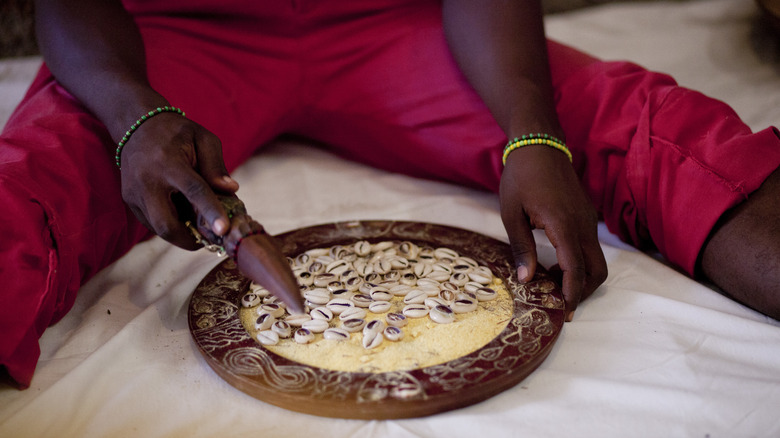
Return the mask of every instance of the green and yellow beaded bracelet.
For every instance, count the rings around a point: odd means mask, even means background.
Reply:
[[[168,106],[158,107],[141,116],[130,128],[124,135],[118,144],[116,151],[115,158],[117,167],[121,169],[121,153],[123,148],[133,133],[147,120],[154,116],[164,112],[173,112],[185,117],[185,113],[179,108]]]
[[[521,137],[516,137],[505,146],[502,159],[503,164],[506,165],[507,158],[511,152],[519,148],[531,145],[545,145],[559,150],[565,154],[571,163],[573,158],[571,153],[565,143],[558,139],[547,134],[528,134]]]

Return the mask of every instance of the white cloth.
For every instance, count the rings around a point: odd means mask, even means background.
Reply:
[[[565,325],[551,355],[522,383],[482,403],[467,408],[420,419],[385,421],[338,420],[295,413],[258,401],[227,384],[209,368],[192,341],[187,324],[188,300],[194,288],[219,259],[208,252],[185,252],[157,239],[142,244],[83,286],[73,310],[41,338],[43,353],[30,389],[22,391],[0,386],[0,437],[81,436],[193,437],[230,436],[296,437],[459,437],[463,436],[602,437],[780,437],[780,325],[685,277],[652,257],[624,246],[603,229],[599,231],[611,274],[603,286],[578,308],[574,322]],[[756,8],[750,1],[710,0],[681,3],[615,4],[549,17],[548,35],[606,59],[631,59],[651,69],[672,73],[681,83],[731,103],[750,125],[756,129],[780,122],[780,78],[777,65],[762,63],[751,47],[751,27]],[[298,143],[280,143],[262,152],[234,174],[242,186],[239,193],[253,214],[272,234],[325,222],[358,219],[392,219],[435,222],[466,228],[506,241],[495,195],[436,182],[423,181],[370,169]],[[4,122],[36,72],[37,58],[0,61],[0,125]],[[536,232],[543,265],[555,263],[553,249],[542,233]]]

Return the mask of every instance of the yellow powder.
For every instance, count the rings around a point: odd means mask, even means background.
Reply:
[[[362,332],[352,333],[349,340],[337,341],[324,339],[322,334],[317,334],[314,341],[308,344],[299,344],[290,338],[281,340],[276,346],[262,346],[281,356],[302,364],[332,370],[348,372],[385,372],[416,369],[443,363],[459,358],[483,347],[504,330],[513,314],[513,301],[500,279],[495,279],[490,286],[497,291],[497,298],[491,301],[480,302],[477,311],[457,315],[454,323],[440,324],[433,321],[427,316],[420,318],[408,318],[408,324],[401,328],[405,336],[399,341],[394,342],[386,339],[375,349],[365,349],[362,345]],[[257,316],[254,308],[242,308],[240,313],[241,321],[252,337],[256,339],[255,320]],[[391,312],[400,313],[403,303],[401,298],[393,297]],[[386,314],[374,314],[369,311],[366,320],[384,319]],[[340,327],[340,322],[335,315],[330,327]]]

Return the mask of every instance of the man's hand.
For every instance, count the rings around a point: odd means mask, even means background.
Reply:
[[[607,278],[607,266],[597,238],[597,214],[581,186],[571,165],[564,154],[546,146],[536,145],[521,148],[510,153],[502,177],[500,187],[500,203],[502,220],[506,229],[521,282],[530,281],[534,275],[537,263],[537,254],[532,229],[536,228],[543,229],[555,249],[559,267],[562,272],[562,287],[567,310],[566,319],[570,321],[579,302],[589,296]]]
[[[223,235],[228,231],[230,222],[214,191],[233,193],[238,190],[238,185],[228,174],[223,161],[220,141],[216,136],[201,126],[177,114],[163,113],[150,118],[136,131],[123,148],[121,157],[122,193],[124,199],[139,220],[148,228],[169,242],[186,249],[197,249],[198,245],[183,223],[185,219],[179,215],[190,209],[200,212],[216,234]],[[189,205],[178,205],[185,199]]]

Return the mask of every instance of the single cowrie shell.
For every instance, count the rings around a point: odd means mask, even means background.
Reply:
[[[440,289],[446,289],[450,290],[454,292],[458,292],[460,287],[451,281],[449,280],[444,282],[440,283]]]
[[[370,293],[370,298],[375,301],[389,301],[393,298],[393,294],[389,292],[386,288],[378,287],[373,289]]]
[[[467,274],[468,272],[472,271],[474,267],[467,264],[457,264],[457,261],[452,267],[454,273],[458,273]]]
[[[304,322],[301,327],[310,331],[314,333],[321,333],[328,329],[329,325],[328,321],[320,319],[311,319],[311,320]]]
[[[359,318],[352,318],[354,319],[349,319],[342,322],[342,328],[348,332],[352,333],[356,332],[361,331],[366,324],[366,320]]]
[[[438,263],[441,263],[445,265],[451,270],[454,263],[454,259],[452,258],[446,257],[442,257],[437,260]]]
[[[419,278],[426,278],[433,270],[431,264],[427,263],[418,263],[414,265],[413,270],[414,274]],[[418,282],[419,285],[419,279]]]
[[[339,274],[339,279],[343,282],[345,282],[353,278],[359,278],[359,276],[357,272],[352,268],[351,268],[344,271]]]
[[[383,275],[383,282],[391,282],[398,283],[401,277],[401,271],[397,270],[392,270]]]
[[[448,305],[448,302],[437,296],[435,297],[429,297],[424,301],[424,305],[430,309],[438,305]]]
[[[448,289],[442,289],[438,294],[441,299],[449,303],[450,302],[454,301],[456,297],[456,292],[453,291]]]
[[[461,299],[471,299],[475,301],[477,301],[476,293],[468,292],[464,291],[456,294],[456,300]]]
[[[333,291],[331,294],[332,298],[342,298],[348,300],[352,300],[350,299],[354,296],[354,292],[352,292],[347,289],[340,289]]]
[[[365,294],[359,293],[352,296],[351,300],[357,307],[366,308],[371,304],[372,300],[371,296]]]
[[[399,281],[403,285],[413,286],[417,285],[417,276],[413,273],[407,273],[402,276]]]
[[[377,284],[371,282],[365,281],[359,287],[357,291],[361,293],[370,294],[370,291],[374,288],[378,286]]]
[[[412,286],[407,285],[403,284],[399,284],[390,288],[389,287],[389,291],[392,295],[397,296],[404,296],[408,294],[412,289]]]
[[[261,298],[255,294],[250,292],[243,295],[242,300],[241,298],[241,303],[243,307],[248,308],[256,306],[261,303]]]
[[[335,261],[335,259],[334,258],[328,255],[323,255],[325,256],[318,256],[314,261],[322,264],[323,268],[321,273],[327,273],[325,269],[328,268],[326,267]]]
[[[409,304],[404,307],[402,311],[403,315],[409,318],[420,318],[425,316],[428,314],[429,310],[425,305],[421,304]]]
[[[439,258],[439,259],[444,258],[457,259],[460,255],[455,251],[449,248],[442,247],[440,248],[436,248],[434,251],[434,257]]]
[[[379,320],[372,320],[365,325],[362,330],[364,335],[368,335],[381,333],[387,325],[383,321]]]
[[[353,262],[353,267],[360,277],[366,277],[373,273],[374,268],[373,264],[361,259],[359,259]]]
[[[497,292],[493,289],[487,287],[483,287],[478,289],[475,293],[478,301],[489,301],[495,299],[497,296]]]
[[[268,330],[276,320],[272,315],[267,313],[263,313],[256,318],[255,325],[255,330],[259,331]]]
[[[331,292],[324,288],[317,288],[304,292],[304,298],[308,301],[315,304],[323,305],[328,303],[331,299]]]
[[[325,266],[324,264],[318,261],[313,261],[307,268],[308,272],[309,272],[314,275],[320,274],[320,273],[324,272]]]
[[[364,281],[369,283],[376,284],[381,281],[382,281],[382,276],[377,273],[373,272],[364,277]]]
[[[343,321],[351,319],[363,319],[367,316],[367,312],[365,309],[357,307],[352,307],[347,309],[346,309],[339,315],[339,319]]]
[[[342,281],[331,281],[331,282],[327,284],[326,288],[330,291],[332,292],[336,290],[345,289],[344,284]]]
[[[426,276],[426,278],[433,279],[440,282],[449,280],[449,279],[451,275],[448,271],[440,270],[434,270]]]
[[[310,315],[313,319],[317,319],[327,321],[331,321],[333,318],[333,314],[331,310],[326,307],[319,307],[311,310]]]
[[[493,277],[492,273],[488,268],[483,266],[479,266],[472,271],[467,274],[470,280],[479,283],[483,285],[487,285],[491,282]]]
[[[381,314],[389,311],[392,307],[392,303],[388,301],[374,301],[369,305],[368,310],[375,314]]]
[[[402,327],[406,325],[408,321],[407,317],[400,313],[388,313],[385,317],[386,322],[390,326],[398,327]]]
[[[372,333],[368,335],[364,334],[362,341],[363,347],[366,349],[372,349],[378,347],[383,341],[383,336],[381,331],[377,333]]]
[[[429,264],[429,265],[434,263],[438,260],[432,255],[425,254],[421,252],[418,256],[418,262],[421,263],[425,264]]]
[[[408,259],[412,259],[416,257],[419,252],[419,247],[411,242],[406,241],[399,244],[398,249],[400,254]]]
[[[296,276],[298,284],[302,286],[308,286],[312,285],[314,280],[314,277],[310,272],[302,270],[296,273]]]
[[[463,256],[461,256],[457,258],[456,257],[454,265],[466,265],[472,268],[475,268],[479,266],[478,262],[475,260],[469,257]]]
[[[257,314],[260,315],[264,313],[269,314],[275,318],[278,318],[284,315],[285,311],[284,307],[283,307],[276,303],[269,303],[260,305],[257,309]]]
[[[256,339],[263,345],[274,345],[278,344],[279,340],[278,334],[271,330],[263,330],[256,335]]]
[[[359,256],[364,257],[371,253],[372,247],[370,243],[366,241],[360,241],[356,242],[353,248],[354,252]]]
[[[308,250],[305,252],[310,255],[313,259],[329,254],[329,249],[327,248],[316,248]]]
[[[384,329],[383,334],[384,338],[390,341],[400,341],[404,336],[403,332],[399,327],[393,326],[389,326]]]
[[[308,264],[311,262],[311,258],[309,254],[305,253],[300,253],[294,260],[294,265],[299,268],[302,267],[308,267]]]
[[[303,344],[307,344],[314,340],[315,337],[313,332],[306,328],[298,328],[294,334],[294,339],[296,343]]]
[[[469,281],[468,275],[464,273],[460,273],[456,272],[451,276],[448,283],[454,284],[454,285],[458,287],[463,286]]]
[[[362,278],[358,276],[354,277],[351,277],[345,280],[344,283],[345,288],[350,291],[355,291],[359,289],[359,288],[363,283],[364,282]]]
[[[406,304],[422,304],[428,296],[424,290],[416,289],[412,289],[408,294],[404,296],[403,301]]]
[[[328,340],[332,340],[341,341],[349,339],[350,333],[343,329],[339,328],[327,328],[323,333],[323,338]]]
[[[337,280],[337,276],[333,274],[329,273],[321,273],[315,275],[313,281],[313,285],[317,287],[326,287],[330,283]]]
[[[298,327],[302,326],[305,322],[309,321],[313,318],[308,314],[303,313],[301,314],[295,314],[286,316],[283,320],[292,326]]]
[[[396,256],[389,258],[389,261],[392,269],[401,270],[407,269],[411,266],[409,260],[404,257],[400,256]]]
[[[438,287],[426,285],[424,286],[418,286],[418,289],[425,292],[427,296],[431,297],[435,297],[439,295],[440,289],[439,287]]]
[[[420,287],[435,287],[437,290],[441,288],[441,282],[433,279],[427,278],[419,278],[417,281],[417,286]]]
[[[430,310],[430,319],[437,323],[442,324],[446,324],[451,323],[455,321],[455,314],[452,309],[448,306],[441,305],[437,305]]]
[[[340,315],[344,310],[348,308],[355,307],[354,303],[350,300],[342,298],[334,298],[327,303],[326,306],[334,315]]]
[[[274,332],[281,338],[289,338],[292,334],[292,329],[290,325],[286,322],[281,320],[277,320],[272,324],[271,329]]]
[[[351,267],[349,263],[344,260],[337,259],[326,266],[325,271],[326,273],[330,273],[335,275],[339,275]]]
[[[476,290],[484,286],[480,283],[473,281],[469,281],[471,282],[467,282],[463,287],[463,290],[468,293],[476,293]]]
[[[387,259],[381,259],[374,263],[374,272],[381,275],[387,274],[389,272],[393,269],[391,262]]]
[[[452,268],[448,263],[444,262],[439,261],[431,265],[433,273],[434,272],[442,271],[448,273],[450,276],[453,272]]]
[[[379,252],[387,250],[393,247],[394,243],[391,241],[381,241],[371,246],[371,251],[375,252]]]
[[[471,312],[476,310],[478,306],[478,303],[476,299],[466,298],[457,298],[451,305],[451,309],[456,313],[466,313]]]
[[[435,257],[434,253],[435,249],[429,246],[425,246],[421,248],[420,249],[418,257],[427,257],[431,258]]]

